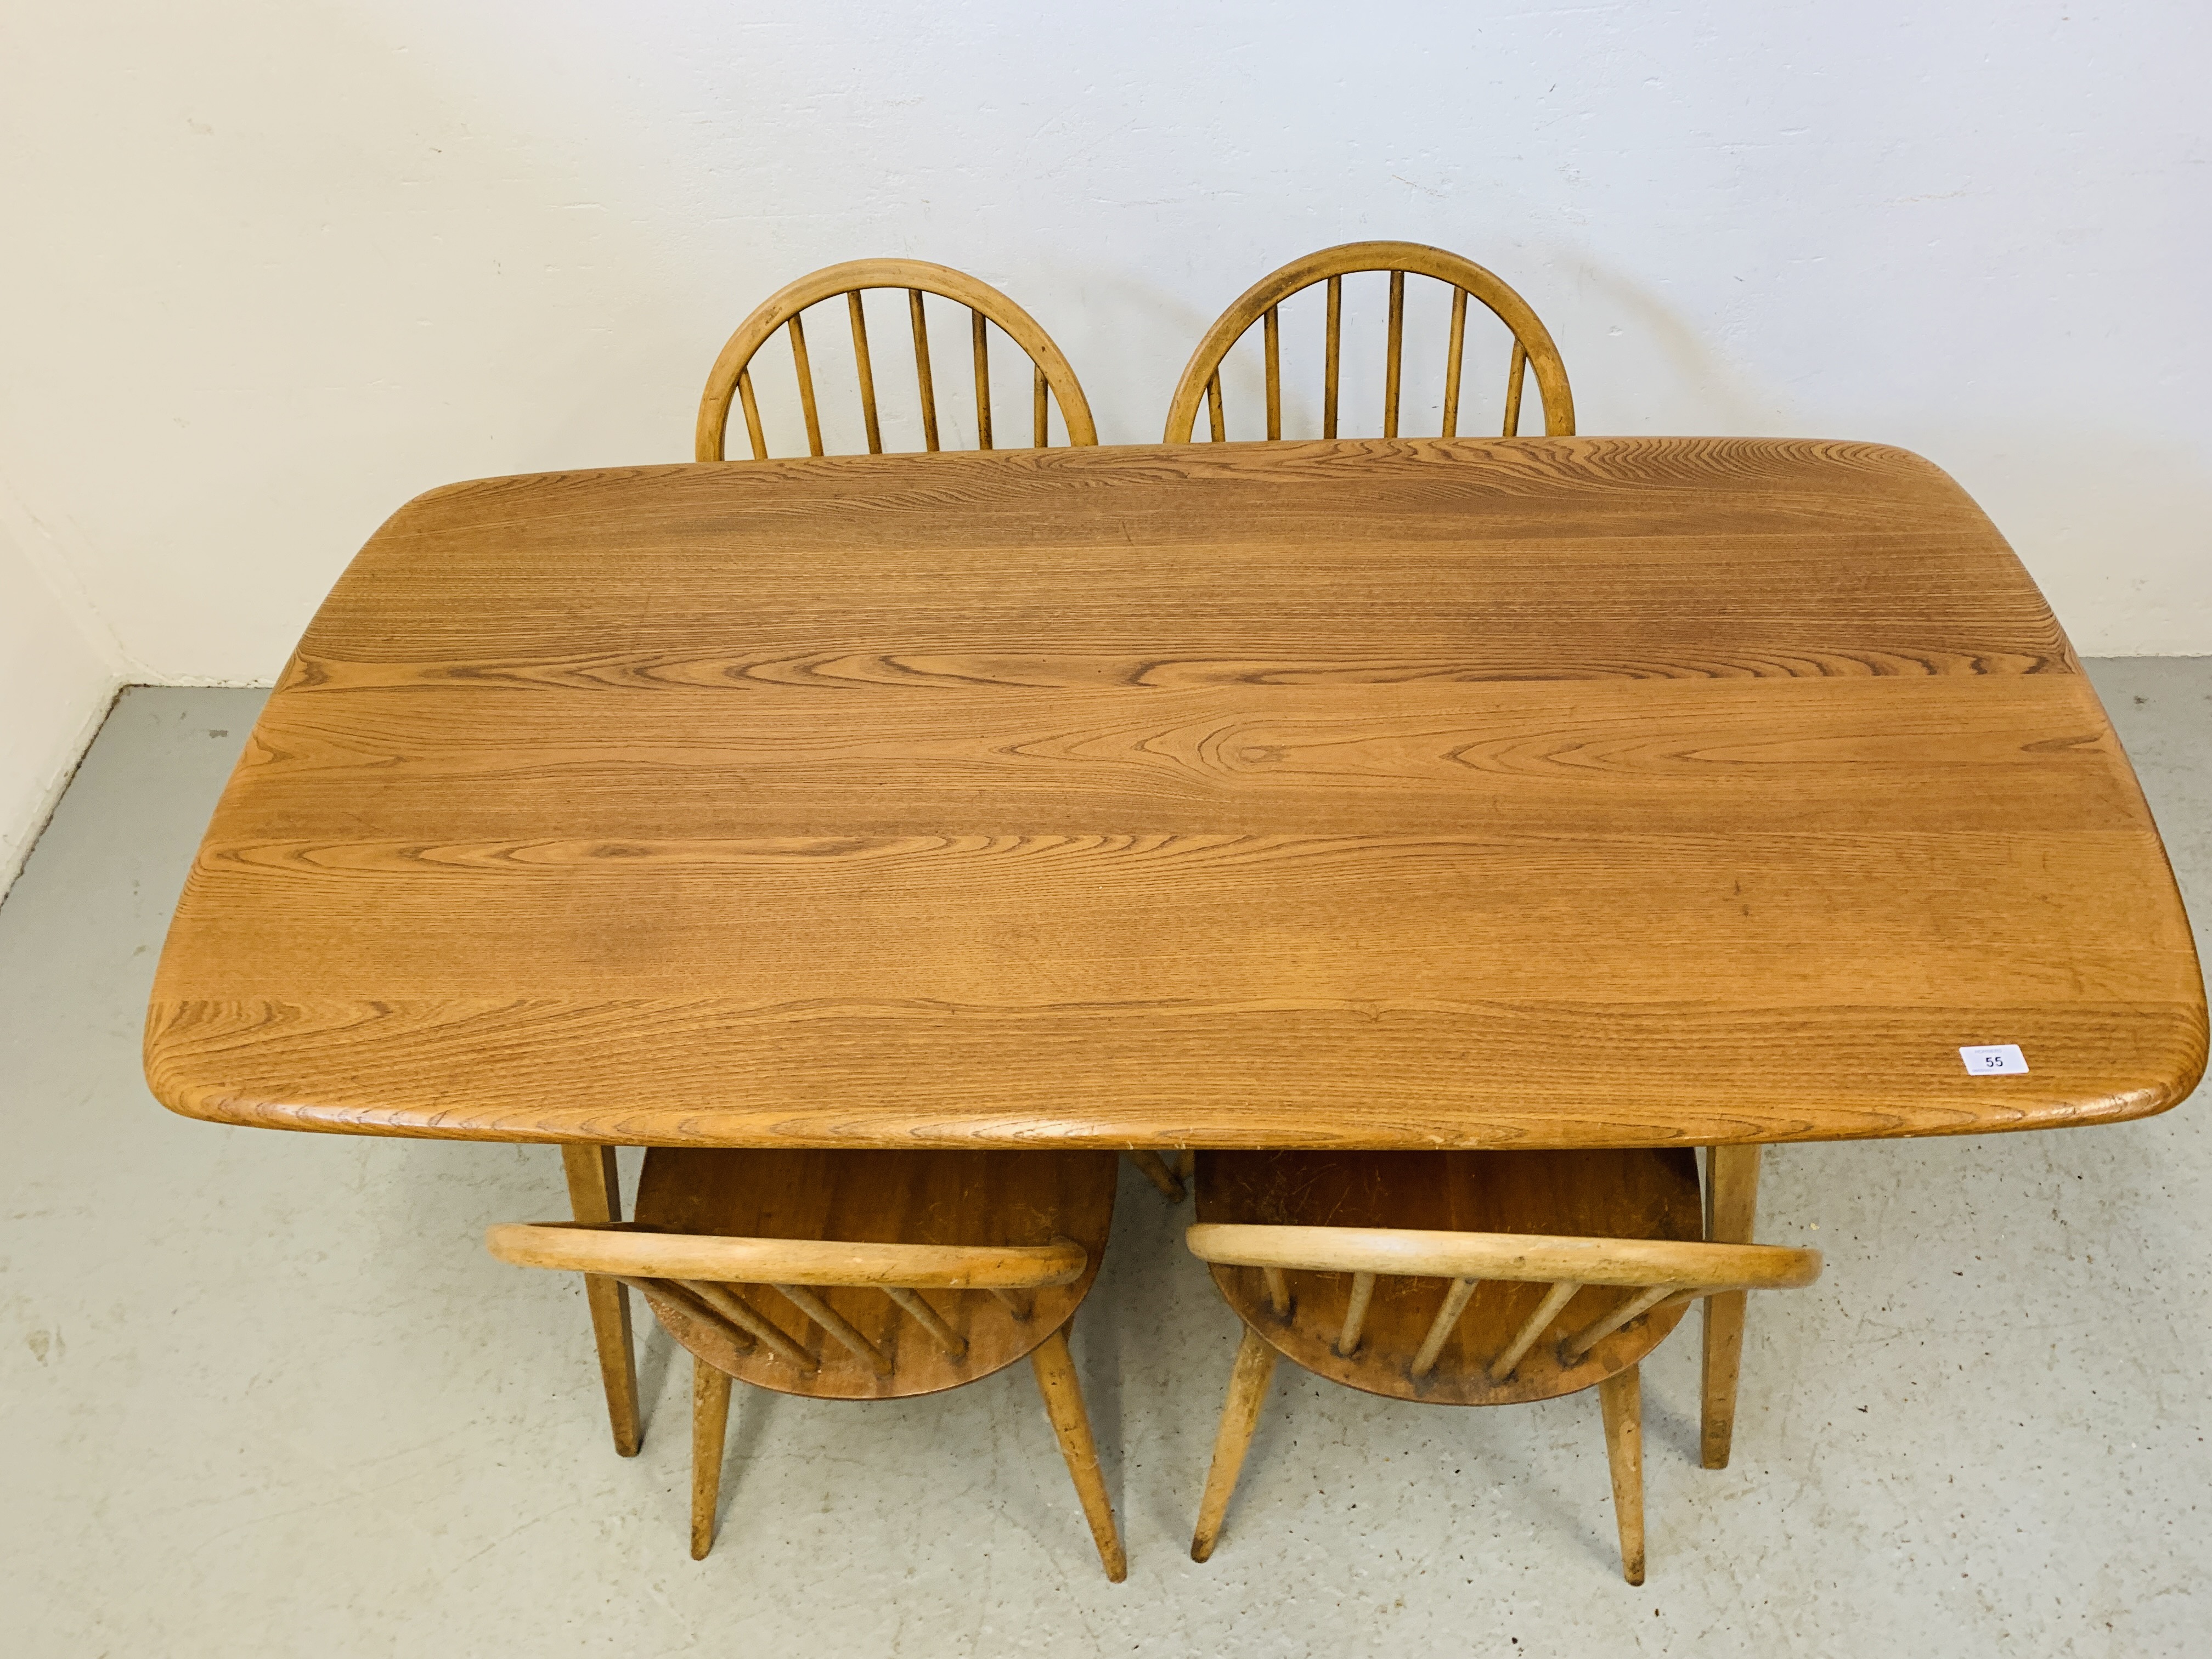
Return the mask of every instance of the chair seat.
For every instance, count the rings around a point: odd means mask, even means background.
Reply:
[[[1021,1316],[990,1291],[930,1290],[923,1297],[968,1345],[957,1360],[878,1288],[820,1287],[816,1293],[894,1363],[890,1376],[879,1376],[773,1291],[732,1286],[750,1307],[812,1355],[817,1369],[805,1374],[759,1346],[744,1351],[669,1297],[647,1294],[658,1318],[678,1341],[708,1364],[759,1388],[819,1398],[887,1399],[933,1393],[975,1381],[1027,1356],[1071,1317],[1096,1277],[1107,1241],[1117,1177],[1116,1155],[1103,1152],[860,1151],[655,1148],[647,1151],[634,1212],[637,1224],[665,1231],[747,1237],[952,1245],[1035,1245],[1069,1237],[1085,1248],[1089,1265],[1075,1282],[1017,1292]]]
[[[1695,1152],[1686,1149],[1628,1149],[1578,1152],[1200,1152],[1197,1164],[1196,1219],[1203,1223],[1406,1229],[1698,1241],[1704,1236]],[[1292,1308],[1287,1322],[1273,1312],[1261,1268],[1213,1265],[1209,1268],[1225,1297],[1254,1332],[1281,1354],[1320,1376],[1370,1393],[1429,1403],[1496,1405],[1549,1398],[1589,1388],[1637,1363],[1680,1322],[1686,1306],[1660,1307],[1602,1340],[1577,1364],[1561,1364],[1559,1340],[1596,1321],[1626,1293],[1595,1285],[1578,1292],[1504,1383],[1492,1382],[1486,1369],[1544,1298],[1544,1284],[1486,1281],[1476,1290],[1431,1373],[1415,1380],[1409,1367],[1449,1289],[1446,1279],[1382,1277],[1376,1279],[1358,1347],[1348,1359],[1334,1352],[1353,1282],[1346,1273],[1286,1273]]]

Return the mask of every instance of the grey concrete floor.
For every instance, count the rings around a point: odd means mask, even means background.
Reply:
[[[1819,1286],[1755,1301],[1735,1464],[1722,1473],[1695,1466],[1696,1322],[1646,1363],[1650,1582],[1620,1581],[1595,1398],[1471,1412],[1385,1402],[1280,1370],[1220,1553],[1195,1566],[1187,1540],[1237,1327],[1178,1240],[1186,1217],[1126,1177],[1108,1261],[1075,1342],[1133,1562],[1127,1583],[1103,1579],[1024,1367],[936,1400],[850,1407],[739,1391],[716,1553],[697,1565],[686,1553],[687,1368],[653,1329],[641,1363],[653,1416],[641,1456],[612,1453],[575,1285],[493,1263],[477,1242],[486,1223],[563,1212],[553,1150],[230,1130],[173,1118],[149,1099],[138,1071],[142,1008],[185,865],[260,700],[253,692],[139,690],[118,705],[0,918],[0,1649],[16,1656],[665,1654],[1480,1654],[2140,1655],[2212,1652],[2212,1459],[2203,1428],[2212,1304],[2212,1152],[2199,1099],[2156,1120],[2106,1128],[1968,1139],[1789,1147],[1771,1154],[1761,1237],[1828,1253]],[[2212,659],[2129,659],[2092,667],[2151,796],[2200,927],[2212,918]]]

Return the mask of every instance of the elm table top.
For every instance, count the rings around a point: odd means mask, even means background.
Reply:
[[[167,939],[149,1015],[147,1076],[172,1109],[234,1124],[504,1139],[782,1146],[1589,1146],[1913,1135],[2118,1121],[2183,1099],[2206,1060],[2204,988],[2162,845],[2112,729],[2043,597],[1976,504],[1931,464],[1882,446],[1794,441],[1576,438],[1093,448],[633,468],[480,481],[431,491],[395,514],[341,577],[286,670],[215,813]],[[2026,1075],[1969,1075],[1962,1045],[2019,1044]]]

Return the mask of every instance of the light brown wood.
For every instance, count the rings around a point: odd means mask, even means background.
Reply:
[[[930,293],[963,305],[970,310],[980,449],[993,448],[986,325],[995,325],[1030,358],[1036,380],[1036,442],[1040,448],[1046,443],[1044,403],[1047,394],[1058,401],[1071,446],[1096,446],[1096,428],[1077,377],[1059,347],[1028,313],[996,289],[949,267],[915,259],[862,259],[824,268],[798,279],[771,295],[740,324],[714,362],[699,408],[694,452],[699,461],[722,460],[732,394],[741,398],[755,459],[766,459],[768,450],[748,368],[763,344],[781,327],[788,331],[811,456],[823,455],[823,439],[801,318],[808,307],[842,296],[848,300],[865,422],[872,453],[881,447],[872,367],[866,339],[862,295],[869,289],[903,289],[908,295],[926,446],[933,453],[940,447],[923,295]]]
[[[1348,1358],[1356,1353],[1359,1346],[1365,1314],[1371,1299],[1376,1277],[1375,1273],[1354,1272],[1345,1316],[1335,1346],[1335,1352],[1341,1357]]]
[[[1107,1576],[1118,1583],[1127,1577],[1127,1561],[1105,1485],[1079,1384],[1063,1325],[1031,1352],[1030,1359],[1039,1390]]]
[[[1629,1257],[1656,1247],[1702,1248],[1695,1156],[1686,1149],[1472,1152],[1200,1152],[1194,1185],[1197,1216],[1186,1240],[1207,1255],[1219,1239],[1247,1242],[1280,1228],[1294,1248],[1236,1253],[1312,1265],[1279,1267],[1289,1312],[1279,1314],[1263,1267],[1212,1260],[1209,1271],[1231,1307],[1285,1357],[1328,1381],[1412,1402],[1464,1405],[1517,1404],[1573,1393],[1639,1359],[1676,1327],[1686,1308],[1657,1308],[1570,1359],[1565,1340],[1621,1305],[1622,1286],[1592,1283],[1553,1307],[1536,1340],[1501,1377],[1492,1369],[1519,1340],[1534,1313],[1553,1298],[1552,1271],[1560,1265],[1634,1279],[1645,1275],[1603,1266],[1610,1250]],[[1464,1254],[1401,1255],[1395,1272],[1371,1241],[1396,1232],[1426,1239],[1460,1231],[1474,1242]],[[1357,1353],[1340,1354],[1339,1346],[1358,1272],[1375,1272]],[[1536,1248],[1518,1260],[1496,1237],[1516,1237]],[[1333,1231],[1344,1237],[1340,1258],[1315,1242]],[[1381,1219],[1413,1224],[1402,1230],[1374,1227]],[[1590,1247],[1570,1252],[1556,1249],[1570,1239]]]
[[[1528,438],[851,457],[491,480],[441,489],[398,513],[338,581],[263,713],[186,882],[149,1006],[147,1075],[171,1108],[223,1121],[374,1133],[693,1145],[1462,1147],[1741,1143],[2044,1127],[2142,1117],[2184,1098],[2204,1066],[2204,993],[2184,912],[2130,765],[2051,612],[1986,518],[1935,467],[1881,447],[1760,440]],[[2028,1074],[1968,1075],[1960,1044],[2021,1042]]]
[[[786,321],[793,361],[793,365],[803,414],[810,455],[818,457],[824,453],[809,356],[804,337],[802,316],[794,311]]]
[[[908,289],[910,328],[915,355],[927,453],[937,453],[940,447],[933,384],[932,362],[928,349],[925,307],[922,289]],[[765,457],[763,450],[757,458]]]
[[[1277,1351],[1247,1326],[1237,1353],[1194,1529],[1191,1553],[1193,1560],[1203,1562],[1213,1553],[1268,1390]]]
[[[879,421],[861,291],[855,289],[847,295],[856,368],[862,398],[864,422],[870,453],[883,453]]]
[[[1185,1188],[1182,1180],[1158,1153],[1144,1150],[1133,1150],[1129,1154],[1133,1163],[1170,1203],[1178,1203],[1185,1197]]]
[[[1333,441],[1338,437],[1340,372],[1341,311],[1342,276],[1332,274],[1326,278],[1325,349],[1323,438]],[[1217,422],[1214,441],[1220,441],[1220,428]]]
[[[1286,1319],[1291,1315],[1293,1304],[1287,1286],[1286,1276],[1279,1267],[1264,1267],[1261,1271],[1270,1312],[1278,1319]]]
[[[1645,1577],[1645,1545],[1642,1457],[1642,1422],[1639,1369],[1632,1364],[1598,1384],[1624,1577],[1631,1585],[1642,1585]]]
[[[1397,438],[1401,398],[1405,295],[1405,271],[1393,269],[1389,273],[1389,318],[1387,325],[1385,402],[1382,435],[1387,439]]]
[[[757,1343],[776,1358],[794,1367],[802,1376],[817,1369],[812,1356],[726,1284],[711,1280],[680,1280],[676,1282],[732,1325],[741,1340],[732,1341],[732,1352],[748,1352],[752,1343]],[[641,1285],[649,1296],[656,1291],[665,1296],[665,1285]]]
[[[1674,1327],[1704,1274],[1778,1288],[1811,1283],[1820,1265],[1814,1252],[1705,1243],[1694,1158],[1685,1148],[1476,1153],[1332,1152],[1203,1153],[1194,1177],[1199,1219],[1186,1236],[1245,1327],[1194,1534],[1194,1559],[1211,1554],[1248,1447],[1265,1382],[1277,1352],[1322,1376],[1378,1394],[1432,1403],[1498,1404],[1599,1387],[1625,1572],[1633,1584],[1644,1577],[1638,1364]],[[1297,1274],[1287,1320],[1258,1285]],[[1414,1227],[1376,1227],[1382,1218],[1423,1224]],[[1566,1269],[1589,1279],[1546,1283]]]
[[[1394,240],[1341,244],[1296,259],[1254,284],[1214,321],[1194,352],[1173,395],[1165,429],[1166,442],[1190,441],[1201,393],[1207,398],[1212,440],[1220,442],[1225,433],[1220,392],[1220,364],[1255,322],[1264,320],[1269,438],[1279,439],[1277,313],[1282,301],[1321,281],[1326,283],[1322,438],[1337,437],[1343,275],[1385,270],[1390,275],[1382,435],[1389,440],[1398,436],[1407,274],[1430,276],[1449,286],[1454,295],[1443,434],[1456,432],[1467,298],[1478,300],[1511,332],[1514,342],[1506,391],[1505,435],[1517,434],[1524,372],[1533,370],[1545,410],[1547,434],[1561,437],[1575,431],[1572,397],[1564,365],[1548,332],[1527,301],[1494,274],[1457,254],[1424,245]]]
[[[1445,438],[1456,437],[1461,386],[1463,369],[1468,295],[1464,289],[1453,288],[1449,342],[1448,345],[1445,391],[1440,434]]]
[[[1450,1338],[1480,1281],[1459,1277],[1451,1280],[1442,1304],[1407,1367],[1408,1376],[1417,1382],[1428,1378],[1447,1340]]]
[[[971,310],[971,339],[978,430],[978,448],[988,451],[994,448],[991,389],[988,362],[988,331],[986,317],[981,310]]]
[[[487,1231],[487,1247],[500,1259],[518,1265],[590,1273],[742,1283],[965,1288],[1014,1288],[1067,1284],[1082,1276],[1089,1264],[1083,1247],[1069,1239],[1037,1245],[930,1246],[893,1242],[771,1237],[721,1237],[609,1230],[562,1223],[499,1224]]]
[[[1262,314],[1266,393],[1267,436],[1271,441],[1279,441],[1282,436],[1279,333],[1279,308],[1271,305]]]
[[[715,1531],[720,1474],[725,1450],[732,1378],[703,1359],[693,1358],[691,1522],[691,1556],[695,1560],[704,1559],[710,1552]]]
[[[618,1267],[673,1337],[695,1357],[692,1553],[702,1558],[712,1543],[730,1377],[807,1397],[848,1400],[903,1398],[959,1387],[1029,1357],[1103,1562],[1117,1582],[1127,1568],[1067,1345],[1066,1328],[1095,1278],[1110,1226],[1118,1164],[1107,1152],[744,1151],[656,1148],[647,1154],[632,1223],[597,1226],[518,1224],[490,1228],[486,1243],[502,1261],[557,1269]],[[933,1302],[882,1271],[902,1258],[936,1287]],[[752,1276],[795,1261],[809,1282],[760,1283]],[[842,1252],[860,1276],[842,1284],[829,1276],[828,1261]],[[752,1296],[714,1276],[736,1267]],[[1081,1258],[1073,1275],[1063,1269],[1069,1252]]]
[[[1706,1468],[1724,1468],[1731,1453],[1747,1300],[1741,1291],[1725,1291],[1704,1299],[1701,1390],[1701,1462]],[[1717,1242],[1747,1243],[1753,1237],[1761,1147],[1754,1145],[1716,1146],[1707,1149],[1705,1193],[1706,1237]]]
[[[1117,1164],[1110,1153],[933,1152],[744,1151],[657,1148],[648,1153],[637,1197],[637,1220],[664,1236],[632,1231],[600,1236],[607,1249],[682,1249],[678,1263],[692,1260],[693,1241],[712,1240],[751,1252],[763,1243],[842,1249],[865,1268],[841,1285],[825,1267],[783,1284],[808,1294],[891,1367],[887,1375],[767,1281],[731,1285],[765,1323],[805,1354],[814,1369],[803,1370],[769,1348],[735,1352],[708,1329],[689,1334],[684,1308],[654,1299],[653,1307],[678,1340],[754,1386],[818,1398],[865,1400],[909,1397],[974,1382],[1020,1359],[1073,1316],[1097,1274],[1110,1226]],[[912,1291],[919,1284],[963,1350],[956,1353],[884,1292],[888,1285]],[[1027,1318],[1019,1318],[989,1288],[1026,1282]],[[981,1269],[927,1272],[927,1262],[969,1256]],[[1075,1278],[1065,1271],[1071,1253],[1082,1258]],[[901,1279],[901,1259],[915,1271]]]
[[[1503,1383],[1511,1378],[1522,1360],[1546,1331],[1551,1328],[1565,1307],[1583,1287],[1577,1282],[1565,1281],[1552,1284],[1540,1302],[1486,1370],[1492,1382]]]
[[[1589,1285],[1794,1288],[1811,1284],[1820,1276],[1820,1255],[1814,1250],[1638,1238],[1597,1238],[1353,1225],[1244,1225],[1201,1223],[1188,1230],[1188,1248],[1205,1261],[1241,1267],[1544,1282],[1571,1279]]]
[[[619,1455],[635,1456],[641,1447],[642,1423],[629,1305],[625,1288],[610,1276],[586,1275],[584,1286],[615,1445]],[[595,1225],[622,1221],[620,1189],[615,1146],[571,1145],[562,1147],[565,1179],[575,1221]]]
[[[1662,1301],[1686,1302],[1692,1288],[1662,1282],[1617,1299],[1611,1309],[1563,1341],[1560,1350],[1562,1358],[1571,1363],[1583,1357],[1600,1340],[1649,1312]],[[1812,1282],[1813,1274],[1800,1279],[1778,1280],[1766,1287]]]
[[[893,1302],[916,1321],[951,1358],[957,1360],[965,1357],[966,1342],[915,1291],[895,1286],[884,1286],[884,1292]]]

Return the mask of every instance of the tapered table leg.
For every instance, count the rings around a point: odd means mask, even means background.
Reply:
[[[1735,1291],[1705,1298],[1701,1439],[1702,1463],[1707,1468],[1723,1468],[1729,1461],[1735,1415],[1747,1294]],[[1708,1147],[1705,1196],[1707,1239],[1714,1243],[1753,1243],[1761,1146],[1740,1145]]]
[[[621,1456],[636,1455],[641,1444],[641,1421],[629,1300],[625,1288],[615,1279],[586,1274],[585,1285],[616,1448]],[[615,1147],[599,1145],[564,1145],[562,1149],[574,1218],[580,1222],[616,1222],[622,1218]]]

